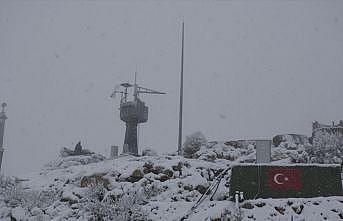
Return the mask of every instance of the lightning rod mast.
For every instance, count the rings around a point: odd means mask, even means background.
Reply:
[[[184,22],[182,22],[182,43],[181,62],[181,67],[180,86],[180,94],[179,119],[179,126],[178,143],[178,155],[182,155],[182,129],[183,111],[183,69],[184,51]]]
[[[0,171],[1,173],[1,168],[3,155],[4,151],[3,144],[4,133],[5,127],[5,122],[7,118],[6,114],[5,113],[5,108],[7,105],[6,103],[2,103],[1,108],[2,106],[2,111],[0,113]]]

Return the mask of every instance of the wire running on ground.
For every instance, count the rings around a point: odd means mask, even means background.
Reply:
[[[221,172],[215,179],[213,183],[209,186],[205,192],[191,208],[191,209],[187,211],[187,213],[177,220],[182,221],[190,216],[194,211],[208,196],[207,194],[211,192],[215,189],[211,197],[212,198],[217,191],[221,181],[224,176],[231,168],[232,167],[228,167],[228,168]]]

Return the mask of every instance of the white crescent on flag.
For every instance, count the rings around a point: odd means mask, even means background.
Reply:
[[[283,181],[287,181],[289,179],[283,175],[285,174],[280,173],[276,173],[278,174],[275,174],[274,178],[274,182],[279,185],[281,185],[285,183],[283,182],[279,179],[277,178],[282,177],[283,177]]]
[[[269,188],[276,190],[298,190],[302,189],[303,186],[302,181],[302,173],[301,169],[295,168],[273,168],[268,171],[268,184]]]

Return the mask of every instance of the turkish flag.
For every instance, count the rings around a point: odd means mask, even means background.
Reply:
[[[268,185],[270,189],[285,190],[301,190],[303,185],[302,184],[302,172],[300,169],[294,168],[270,168],[268,171]]]

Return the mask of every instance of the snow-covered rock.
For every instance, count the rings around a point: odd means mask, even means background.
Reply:
[[[142,152],[142,156],[157,156],[158,155],[156,151],[152,149],[144,149]]]
[[[308,145],[309,143],[309,137],[305,136],[307,135],[293,134],[283,134],[281,135],[277,135],[273,137],[272,142],[273,140],[273,145],[276,147],[280,146],[280,145],[286,148],[289,148],[294,147],[298,145]]]
[[[19,206],[20,207],[13,208],[11,214],[12,212],[12,216],[15,220],[22,221],[26,220],[26,219],[28,216],[28,211],[25,209]]]
[[[255,153],[255,146],[251,143],[245,143],[230,141],[232,142],[213,142],[208,144],[210,145],[203,146],[196,152],[193,154],[193,158],[203,160],[214,162],[218,159],[222,159],[226,160],[230,162],[235,161],[239,158],[243,160],[241,157],[245,156],[246,157],[250,155]],[[253,159],[249,158],[245,158],[243,162],[248,161],[253,161]]]
[[[67,168],[71,166],[84,165],[92,163],[96,163],[102,161],[106,159],[107,158],[100,154],[91,153],[93,154],[84,155],[80,155],[70,156],[60,157],[54,161],[50,162],[51,163],[46,164],[45,168],[48,169],[54,170],[55,169],[63,168]]]

